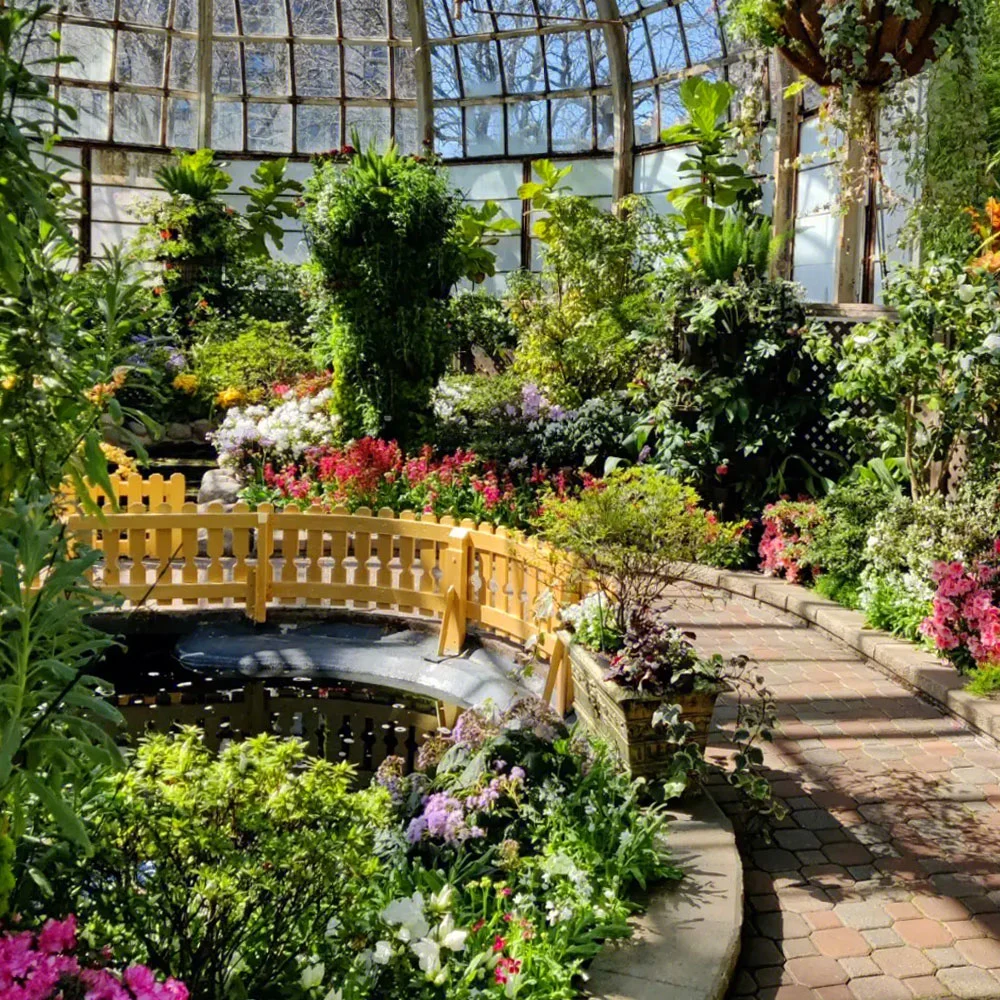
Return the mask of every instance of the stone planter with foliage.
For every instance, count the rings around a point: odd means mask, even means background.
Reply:
[[[720,691],[664,695],[643,693],[629,689],[607,679],[610,664],[606,655],[593,652],[574,642],[569,632],[560,636],[568,647],[574,688],[574,707],[579,720],[597,736],[606,741],[632,776],[657,777],[671,770],[677,746],[670,734],[654,724],[654,714],[665,701],[679,705],[681,720],[695,727],[690,741],[705,749],[714,708]]]

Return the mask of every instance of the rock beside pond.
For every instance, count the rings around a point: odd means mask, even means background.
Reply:
[[[231,474],[221,469],[210,469],[203,476],[199,490],[197,501],[200,505],[220,501],[226,505],[231,505],[237,502],[240,484]]]
[[[205,442],[207,435],[215,429],[213,422],[209,420],[202,419],[193,421],[191,425],[191,433],[194,440],[200,442]]]

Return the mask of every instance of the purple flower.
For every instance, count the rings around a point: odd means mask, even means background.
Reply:
[[[511,779],[518,781],[522,781],[525,779],[526,775],[525,771],[520,766],[516,766],[511,769],[510,775]]]

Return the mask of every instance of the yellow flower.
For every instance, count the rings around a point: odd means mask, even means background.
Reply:
[[[0,388],[6,391],[11,391],[16,387],[18,380],[17,376],[14,374],[9,374],[4,376],[0,381]]]
[[[100,447],[103,454],[109,463],[117,466],[117,473],[125,475],[138,471],[134,458],[130,456],[121,448],[106,442],[101,442]]]
[[[199,379],[197,375],[192,373],[181,373],[176,376],[172,383],[172,387],[176,390],[192,395],[199,389]]]
[[[227,388],[218,393],[216,397],[216,402],[219,407],[227,409],[242,404],[246,398],[243,391],[237,388]]]

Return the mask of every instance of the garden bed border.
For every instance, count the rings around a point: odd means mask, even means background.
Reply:
[[[670,810],[667,840],[672,860],[684,869],[684,879],[653,890],[649,895],[645,911],[633,920],[634,935],[628,941],[606,945],[589,966],[586,996],[610,1000],[724,1000],[740,951],[744,896],[742,861],[731,823],[707,792]]]
[[[752,571],[723,570],[695,564],[685,564],[680,577],[688,582],[749,598],[794,615],[846,644],[858,653],[982,733],[1000,742],[1000,702],[974,695],[964,690],[966,681],[951,665],[912,642],[868,626],[861,612],[848,609],[802,586]]]

